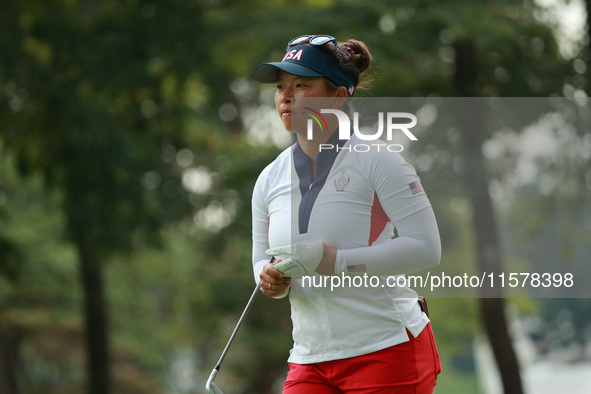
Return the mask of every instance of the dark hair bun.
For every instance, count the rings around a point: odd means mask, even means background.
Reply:
[[[354,39],[350,39],[345,42],[339,42],[336,49],[331,43],[319,46],[317,48],[330,55],[335,61],[340,64],[343,68],[352,78],[357,88],[364,88],[368,81],[366,81],[367,77],[363,73],[368,69],[372,62],[372,58],[368,48],[363,42]],[[310,45],[308,42],[299,45]],[[360,80],[362,76],[364,80]]]
[[[346,49],[348,54],[353,62],[356,66],[358,70],[359,74],[361,74],[366,71],[369,67],[371,63],[372,58],[368,48],[363,42],[353,39],[350,39],[341,45]]]

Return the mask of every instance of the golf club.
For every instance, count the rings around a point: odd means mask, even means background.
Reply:
[[[259,281],[252,294],[248,302],[231,335],[229,340],[224,349],[216,365],[212,371],[207,381],[206,385],[206,389],[209,393],[216,394],[223,394],[223,392],[213,383],[220,369],[222,363],[237,333],[244,320],[250,309],[253,304],[256,297],[260,291],[261,286]],[[275,259],[274,257],[270,260],[271,264]]]

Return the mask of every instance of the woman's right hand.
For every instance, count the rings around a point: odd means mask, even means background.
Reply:
[[[277,297],[283,295],[291,283],[291,278],[286,276],[281,272],[272,267],[282,260],[278,260],[272,263],[267,263],[263,268],[260,274],[260,281],[261,287],[263,294],[269,297]]]

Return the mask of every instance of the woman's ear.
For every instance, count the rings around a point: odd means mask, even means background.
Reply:
[[[344,86],[340,86],[335,93],[334,99],[334,107],[336,108],[340,107],[344,105],[348,96],[347,94],[347,90]]]

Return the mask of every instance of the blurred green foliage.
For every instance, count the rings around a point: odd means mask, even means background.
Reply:
[[[554,35],[555,25],[540,22],[541,8],[533,1],[307,1],[303,2],[218,0],[166,1],[3,0],[0,15],[0,373],[0,391],[35,393],[81,393],[86,385],[84,300],[85,286],[80,277],[81,251],[92,255],[104,279],[112,393],[203,392],[203,386],[254,286],[250,260],[250,196],[257,174],[283,149],[269,139],[263,144],[251,143],[246,116],[273,113],[268,88],[255,86],[250,76],[257,63],[279,59],[289,38],[305,33],[328,33],[342,40],[353,37],[366,42],[375,58],[370,88],[360,94],[375,96],[454,96],[454,44],[470,38],[478,50],[478,92],[491,96],[546,96],[587,89],[586,74],[573,68],[574,61],[585,59],[582,51],[572,59],[561,55]],[[286,374],[291,328],[288,302],[259,298],[233,346],[217,381],[227,392],[272,393]],[[473,240],[458,171],[458,140],[452,133],[426,135],[429,142],[406,152],[408,162],[419,163],[428,155],[430,164],[418,169],[438,217],[444,249],[442,267],[469,267],[474,257]],[[471,342],[480,329],[476,302],[472,299],[434,299],[429,301],[432,321],[445,368],[438,393],[476,391]],[[522,248],[537,247],[536,239],[548,215],[571,202],[560,195],[540,196],[538,216],[502,212],[502,232],[522,236]],[[589,212],[589,159],[571,164],[584,175],[577,206]],[[566,306],[557,301],[547,309],[534,302],[518,300],[521,309],[533,315],[544,309],[549,322]],[[501,183],[513,169],[490,162],[491,177]],[[529,258],[508,246],[508,261]],[[534,209],[516,199],[514,210]],[[582,333],[589,322],[575,322]]]

